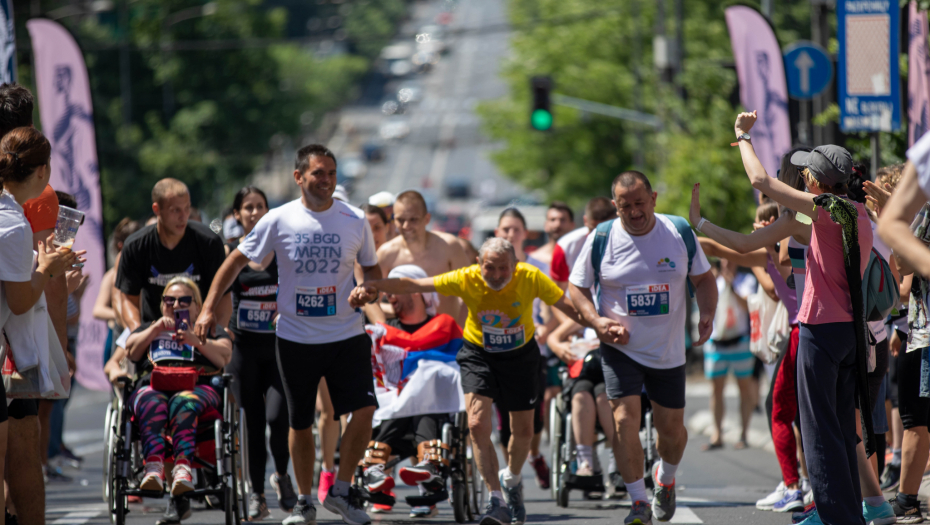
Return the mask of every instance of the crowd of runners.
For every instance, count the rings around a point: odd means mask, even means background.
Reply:
[[[660,197],[646,173],[625,170],[586,204],[580,228],[569,205],[553,201],[544,215],[545,244],[529,251],[527,221],[517,206],[501,213],[494,235],[477,246],[452,234],[429,230],[431,215],[419,191],[375,195],[357,208],[336,185],[337,157],[323,145],[309,145],[297,151],[292,177],[301,197],[272,209],[262,189],[247,185],[236,194],[222,232],[215,232],[193,217],[190,194],[182,179],[164,178],[153,187],[151,212],[121,221],[113,233],[114,264],[105,276],[93,315],[108,322],[114,337],[101,366],[115,385],[131,375],[132,391],[126,402],[137,428],[142,462],[138,490],[170,497],[161,524],[179,523],[190,516],[200,416],[222,408],[216,374],[232,374],[231,393],[245,414],[249,471],[248,520],[269,517],[266,488],[275,492],[287,525],[315,524],[317,502],[350,524],[371,523],[370,514],[394,511],[396,475],[419,490],[409,509],[411,517],[432,517],[449,497],[449,448],[442,431],[458,412],[466,415],[470,454],[485,486],[481,525],[523,524],[527,519],[522,472],[528,461],[543,489],[555,478],[539,448],[555,397],[565,396],[572,415],[572,475],[609,480],[609,491],[586,490],[585,498],[629,497],[630,509],[622,523],[643,525],[672,519],[676,511],[676,474],[689,439],[684,420],[688,356],[702,351],[716,427],[706,451],[722,448],[723,388],[731,371],[741,391],[742,436],[735,447],[746,447],[750,414],[763,398],[782,482],[756,506],[808,525],[921,523],[918,491],[930,454],[930,135],[908,150],[909,163],[882,168],[873,178],[845,149],[832,145],[795,149],[783,156],[778,174],[766,173],[751,144],[755,112],[737,115],[734,132],[748,181],[760,198],[753,232],[744,234],[709,222],[701,213],[699,180],[695,180],[689,218],[655,213]],[[85,284],[80,263],[107,254],[75,252],[51,243],[59,208],[74,203],[50,189],[50,143],[32,126],[33,96],[19,85],[0,85],[0,273],[5,349],[29,347],[12,321],[41,307],[73,368],[75,305]],[[0,455],[7,523],[44,524],[44,476],[60,476],[49,457],[74,455],[62,444],[56,402],[15,399],[0,407]],[[640,429],[647,409],[657,436],[656,461],[645,464]],[[430,399],[399,394],[416,383],[435,386]],[[602,466],[595,445],[601,431],[610,463]],[[265,478],[269,449],[274,471]]]

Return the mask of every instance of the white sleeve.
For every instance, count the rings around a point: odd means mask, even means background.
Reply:
[[[363,225],[362,244],[357,254],[357,262],[364,267],[371,267],[378,264],[378,259],[371,229],[370,224],[364,216],[362,218]]]
[[[692,262],[691,270],[689,275],[695,276],[703,274],[711,270],[711,267],[695,234],[691,232],[692,236],[694,236],[694,242],[696,246],[696,252]]]
[[[274,212],[270,212],[262,217],[245,239],[237,248],[240,252],[253,262],[258,262],[264,259],[274,248],[274,239],[277,228],[277,223],[276,219],[278,214]]]
[[[926,133],[912,146],[907,150],[906,155],[908,159],[914,166],[918,175],[918,182],[925,195],[930,199],[930,133]]]
[[[595,235],[589,235],[586,239],[583,246],[576,259],[570,275],[569,282],[582,289],[589,288],[594,285],[594,270],[591,255]]]
[[[17,282],[24,282],[31,281],[34,257],[34,251],[25,249],[31,245],[31,231],[27,231],[26,223],[22,222],[0,230],[0,245],[2,249],[0,253],[0,281]],[[29,241],[24,237],[29,234]]]

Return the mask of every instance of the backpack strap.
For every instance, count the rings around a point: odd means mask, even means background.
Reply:
[[[591,259],[594,272],[594,287],[598,299],[600,294],[600,287],[599,283],[600,279],[601,264],[605,254],[610,232],[613,224],[616,219],[612,219],[601,223],[595,228],[595,235],[592,246]]]
[[[697,250],[696,242],[690,225],[688,221],[682,217],[673,215],[662,214],[672,222],[686,246],[688,258],[686,279],[688,286],[689,296],[694,298],[694,287],[690,277],[690,273],[692,266],[693,260],[696,254]]]

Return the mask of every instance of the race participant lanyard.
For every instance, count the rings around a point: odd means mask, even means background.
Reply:
[[[168,338],[160,338],[152,341],[150,345],[149,355],[152,362],[157,362],[162,360],[185,361],[193,361],[193,347]]]
[[[240,301],[237,314],[237,329],[255,332],[274,332],[274,328],[272,324],[276,311],[277,303],[273,301],[269,302],[249,301]]]
[[[497,328],[489,326],[482,326],[484,349],[488,352],[494,353],[511,351],[521,347],[525,344],[525,332],[523,324],[515,327],[503,328]]]
[[[665,315],[669,314],[669,283],[664,284],[636,285],[626,287],[627,307],[627,314],[630,316],[652,316]]]
[[[298,286],[296,289],[296,315],[299,317],[322,317],[335,316],[337,311],[336,302],[336,287],[302,287]]]

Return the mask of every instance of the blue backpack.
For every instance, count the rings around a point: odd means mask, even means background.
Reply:
[[[862,290],[864,305],[864,315],[866,321],[883,321],[900,302],[900,293],[898,285],[891,271],[889,263],[873,248],[870,253],[869,260],[862,278]]]
[[[594,284],[596,292],[600,296],[600,276],[601,266],[606,250],[608,238],[615,219],[607,221],[596,226],[591,255],[594,272]],[[672,222],[686,246],[688,259],[686,279],[688,285],[689,297],[694,297],[694,288],[689,276],[692,267],[692,263],[697,251],[696,242],[688,221],[680,216],[662,214]]]

